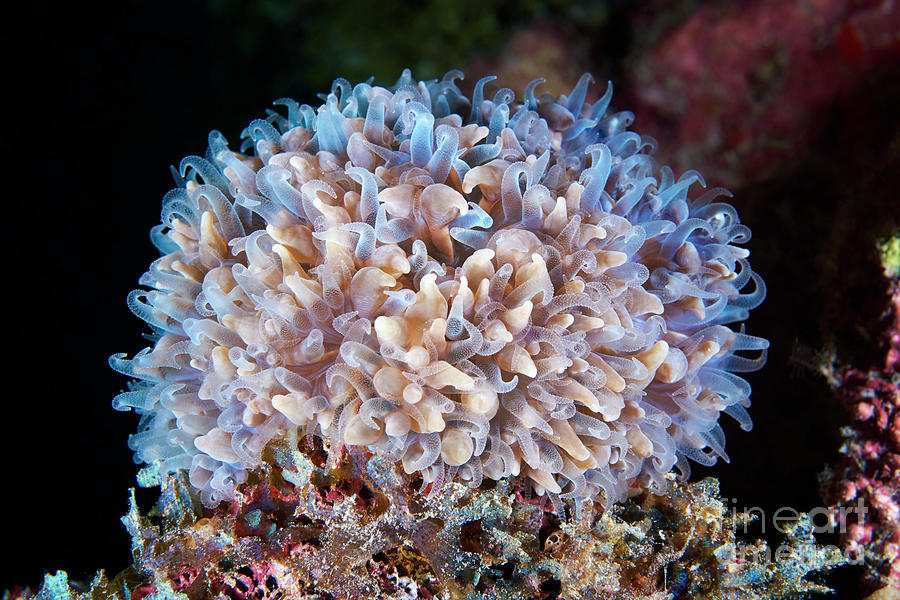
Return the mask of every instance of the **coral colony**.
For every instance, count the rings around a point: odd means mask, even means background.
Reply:
[[[766,349],[768,343],[725,326],[744,320],[766,292],[738,245],[751,235],[718,188],[690,201],[689,188],[703,179],[693,170],[677,178],[650,158],[651,142],[628,130],[631,114],[607,111],[612,88],[593,104],[584,103],[591,77],[585,74],[568,97],[535,96],[538,80],[527,87],[522,104],[507,87],[486,98],[482,78],[469,102],[454,83],[463,73],[454,70],[440,81],[416,82],[407,70],[392,89],[337,80],[323,105],[316,109],[283,99],[288,114],[251,122],[240,153],[229,150],[221,133],[212,132],[207,158],[189,157],[180,163],[179,186],[164,197],[161,223],[151,234],[163,256],[153,264],[127,302],[155,333],[155,345],[130,360],[116,354],[112,367],[141,381],[113,402],[117,409],[133,408],[145,416],[130,444],[139,459],[164,473],[186,471],[207,507],[232,498],[261,461],[264,446],[294,428],[325,438],[333,458],[345,446],[363,448],[420,476],[435,494],[447,481],[463,481],[475,489],[484,481],[516,476],[558,504],[560,498],[599,498],[610,505],[647,486],[664,492],[673,465],[686,475],[688,458],[708,466],[726,454],[718,416],[725,411],[749,431],[749,384],[732,373],[759,369],[766,355],[748,359],[737,352]]]
[[[569,96],[536,95],[539,80],[526,87],[521,103],[507,87],[485,97],[486,77],[476,84],[471,101],[457,88],[458,70],[437,81],[415,81],[407,70],[392,89],[338,80],[319,108],[280,99],[286,111],[248,125],[240,153],[229,149],[221,133],[210,134],[208,156],[184,159],[151,239],[162,253],[127,302],[151,327],[154,345],[133,357],[112,356],[112,367],[139,380],[114,400],[114,407],[144,415],[130,444],[144,468],[138,480],[163,492],[150,520],[133,505],[124,521],[133,539],[134,566],[110,580],[101,572],[89,587],[71,588],[64,573],[46,576],[41,597],[325,599],[396,598],[767,598],[822,588],[802,578],[811,571],[840,564],[840,556],[814,545],[808,518],[791,527],[779,561],[764,544],[739,542],[733,530],[745,517],[725,510],[713,479],[688,484],[688,459],[707,465],[726,457],[719,417],[724,411],[749,431],[749,385],[734,373],[760,368],[768,342],[734,329],[763,298],[766,290],[738,245],[751,235],[718,189],[690,195],[699,173],[674,174],[651,158],[652,142],[627,129],[632,115],[608,110],[612,89],[588,104],[590,77],[585,74]]]

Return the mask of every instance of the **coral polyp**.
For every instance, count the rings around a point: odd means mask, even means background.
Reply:
[[[480,482],[515,476],[549,498],[596,498],[610,504],[647,487],[664,490],[673,466],[688,476],[687,458],[707,465],[726,455],[718,417],[725,411],[749,431],[749,385],[734,373],[760,368],[768,342],[726,326],[744,320],[765,295],[764,283],[747,262],[750,232],[718,188],[690,197],[691,186],[704,180],[695,170],[677,177],[652,159],[653,142],[629,130],[631,113],[610,111],[611,86],[593,103],[586,102],[592,80],[585,74],[569,96],[534,95],[540,80],[528,85],[521,100],[507,87],[485,97],[486,77],[477,83],[470,101],[457,87],[458,70],[437,81],[415,81],[407,70],[391,89],[338,80],[319,108],[279,99],[287,113],[253,121],[244,131],[241,152],[231,151],[220,133],[210,133],[207,158],[187,157],[176,173],[178,187],[163,198],[162,222],[150,235],[161,254],[129,297],[129,307],[152,327],[154,345],[131,358],[112,356],[112,367],[139,380],[114,400],[114,407],[143,413],[140,430],[129,442],[138,459],[163,472],[185,471],[207,505],[233,498],[250,471],[262,463],[264,446],[294,429],[324,438],[332,453],[349,444],[396,462],[437,490],[447,481]]]

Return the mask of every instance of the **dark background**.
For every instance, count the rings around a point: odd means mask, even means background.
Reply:
[[[652,2],[430,2],[420,13],[388,2],[375,11],[358,1],[331,3],[210,1],[179,4],[127,1],[111,4],[47,3],[7,13],[2,31],[6,111],[2,140],[5,202],[3,286],[4,376],[0,541],[13,554],[0,564],[0,588],[38,584],[44,572],[65,569],[73,579],[90,580],[100,567],[112,575],[130,564],[129,540],[120,521],[137,470],[125,441],[138,422],[134,414],[113,412],[109,401],[126,383],[106,366],[109,354],[141,350],[144,325],[125,308],[125,297],[155,256],[147,232],[159,219],[159,201],[172,184],[167,167],[188,154],[204,154],[207,132],[219,128],[235,146],[243,126],[282,95],[313,103],[336,75],[355,82],[375,74],[378,84],[392,83],[406,65],[421,79],[464,65],[491,66],[518,28],[529,27],[578,42],[578,57],[599,78],[615,81],[619,108],[629,108],[628,56],[647,42],[634,14],[665,12]],[[875,257],[874,241],[898,222],[900,160],[898,63],[891,54],[828,103],[806,145],[759,178],[744,177],[734,191],[742,219],[753,228],[752,263],[768,283],[769,297],[748,321],[748,331],[773,341],[767,368],[748,377],[754,388],[753,433],[725,424],[732,464],[695,470],[695,477],[712,473],[721,479],[723,496],[772,512],[781,505],[807,510],[819,505],[817,474],[838,456],[840,425],[846,421],[823,379],[808,367],[832,344],[841,360],[863,366],[879,363],[878,335],[885,288]],[[678,27],[699,5],[678,1],[660,27]],[[850,599],[856,571],[844,570],[830,579]],[[153,490],[138,491],[144,511],[155,499]],[[662,156],[680,141],[661,139]],[[653,126],[639,115],[635,130]]]

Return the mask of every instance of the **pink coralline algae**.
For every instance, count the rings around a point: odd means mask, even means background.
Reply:
[[[659,140],[666,159],[677,167],[703,164],[706,175],[733,187],[762,178],[822,135],[834,102],[849,94],[869,76],[900,57],[900,13],[894,0],[868,0],[854,3],[841,0],[757,0],[743,3],[707,2],[676,27],[664,27],[673,14],[670,7],[659,14],[636,11],[634,30],[663,32],[658,39],[640,45],[628,60],[625,76],[631,94],[630,105],[645,131]]]
[[[323,437],[333,461],[346,445],[365,449],[419,475],[434,493],[454,479],[477,489],[483,481],[517,476],[560,507],[560,498],[597,498],[609,505],[646,488],[665,490],[673,466],[688,477],[688,459],[707,465],[726,455],[719,415],[726,412],[749,431],[750,385],[735,374],[762,367],[768,342],[726,326],[743,321],[765,296],[765,285],[747,262],[749,233],[719,187],[695,196],[690,188],[704,179],[694,170],[679,176],[652,160],[652,143],[627,129],[633,115],[609,110],[611,87],[594,103],[585,102],[592,79],[584,74],[569,96],[535,95],[539,80],[527,85],[521,103],[508,87],[484,95],[491,77],[479,80],[470,101],[457,87],[458,70],[437,81],[415,81],[407,70],[392,89],[338,80],[319,108],[279,99],[288,112],[250,123],[240,153],[229,149],[221,133],[212,132],[207,156],[184,159],[151,239],[162,253],[127,300],[130,308],[151,326],[153,345],[130,359],[112,356],[111,366],[140,380],[113,401],[117,409],[134,409],[143,415],[139,432],[129,440],[138,461],[149,463],[144,479],[184,471],[209,507],[236,498],[251,472],[263,465],[266,445],[294,430]]]
[[[840,522],[840,509],[860,504],[865,510],[861,515],[859,510],[849,510],[843,539],[846,549],[868,566],[867,577],[870,587],[890,586],[900,591],[900,281],[895,279],[892,286],[892,322],[886,336],[888,349],[884,367],[867,370],[846,367],[831,374],[837,396],[853,418],[853,424],[843,429],[845,441],[841,449],[844,458],[837,467],[824,473],[822,479],[826,499],[833,503],[836,522]]]

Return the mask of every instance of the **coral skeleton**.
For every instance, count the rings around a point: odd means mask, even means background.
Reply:
[[[178,186],[163,199],[162,222],[150,234],[161,254],[128,298],[128,306],[152,328],[153,345],[130,359],[114,354],[111,366],[138,381],[112,402],[117,409],[133,409],[144,415],[129,447],[157,473],[185,472],[207,507],[234,498],[250,472],[263,465],[266,445],[294,432],[323,437],[334,462],[346,446],[363,449],[418,476],[434,495],[451,481],[477,488],[485,481],[515,476],[559,507],[563,498],[597,498],[608,506],[644,489],[667,490],[673,468],[689,476],[688,459],[708,466],[727,455],[719,417],[724,411],[749,431],[750,386],[736,374],[761,368],[768,343],[732,327],[764,299],[765,287],[740,246],[751,237],[721,188],[691,195],[691,186],[706,183],[695,170],[679,176],[653,161],[653,141],[628,130],[632,114],[608,110],[613,88],[587,103],[592,79],[586,73],[568,96],[535,95],[540,79],[529,84],[520,100],[508,87],[485,95],[490,76],[477,82],[470,100],[458,88],[459,70],[438,80],[416,81],[407,70],[391,88],[337,81],[318,108],[285,99],[275,102],[287,110],[249,123],[239,153],[230,149],[221,133],[211,132],[206,157],[188,156],[174,173]]]

